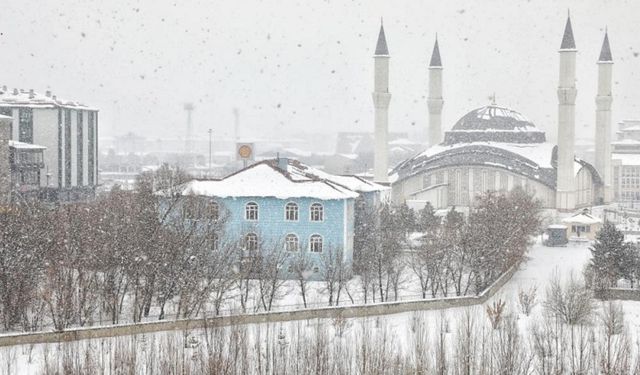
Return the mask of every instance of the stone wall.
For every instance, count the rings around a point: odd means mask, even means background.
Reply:
[[[169,321],[162,321],[95,327],[78,328],[66,330],[62,332],[43,332],[0,335],[0,347],[18,345],[75,341],[80,340],[132,335],[174,330],[178,331],[202,328],[206,325],[210,327],[220,327],[243,324],[269,323],[316,319],[332,319],[336,317],[352,318],[385,315],[416,311],[439,310],[483,304],[505,285],[517,270],[519,266],[514,266],[509,270],[478,296],[451,297],[438,299],[380,303],[376,304],[337,306],[321,308],[276,312],[267,312],[229,316],[215,316],[206,318],[184,319]]]

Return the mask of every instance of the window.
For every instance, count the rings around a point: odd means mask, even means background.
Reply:
[[[19,108],[19,124],[18,131],[19,129],[18,139],[20,142],[33,143],[33,113],[31,108]]]
[[[323,208],[322,204],[318,203],[313,203],[310,208],[310,220],[313,221],[323,221]]]
[[[299,249],[299,242],[298,237],[294,234],[288,234],[285,238],[285,247],[286,251],[293,252],[297,252]]]
[[[246,251],[257,251],[258,249],[258,236],[254,233],[250,233],[245,236],[245,242],[244,246]]]
[[[285,220],[290,221],[298,221],[298,205],[295,203],[291,202],[286,204],[285,209]]]
[[[310,252],[319,253],[323,252],[323,241],[322,236],[315,234],[310,237],[310,243],[309,248]]]
[[[250,202],[246,204],[245,209],[245,219],[249,221],[257,221],[258,219],[258,204],[254,202]]]

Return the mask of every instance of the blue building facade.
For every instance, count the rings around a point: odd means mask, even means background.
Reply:
[[[339,254],[345,264],[350,265],[353,259],[354,223],[356,201],[362,201],[366,204],[373,204],[387,188],[353,176],[332,176],[290,159],[276,159],[257,163],[220,180],[199,181],[194,180],[184,185],[181,194],[209,199],[217,205],[217,210],[224,219],[224,229],[218,239],[219,243],[239,245],[246,256],[266,251],[282,251],[289,255],[287,271],[289,277],[293,276],[291,265],[298,255],[304,255],[310,262],[311,279],[320,279],[328,258],[335,259]]]

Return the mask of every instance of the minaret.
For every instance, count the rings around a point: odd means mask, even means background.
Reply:
[[[612,93],[612,72],[613,62],[609,43],[608,34],[606,31],[598,62],[598,86],[596,100],[596,121],[595,144],[595,165],[598,172],[601,176],[603,180],[603,195],[604,203],[610,203],[612,200],[612,176],[611,153],[611,115]]]
[[[575,103],[577,92],[575,83],[576,79],[576,57],[577,51],[573,35],[570,17],[568,17],[565,28],[564,34],[559,52],[560,56],[559,85],[557,92],[559,104],[558,111],[558,128],[557,169],[557,183],[556,208],[561,211],[572,211],[575,207],[574,141],[575,129]]]
[[[381,25],[374,56],[374,91],[372,94],[375,111],[374,121],[375,125],[374,176],[374,181],[383,183],[388,182],[388,111],[391,95],[389,92],[389,62],[390,58],[384,32],[383,25]]]
[[[428,99],[429,121],[428,143],[429,147],[438,144],[442,141],[442,110],[444,101],[442,95],[442,67],[437,36],[436,34],[436,38],[429,66],[429,88]]]

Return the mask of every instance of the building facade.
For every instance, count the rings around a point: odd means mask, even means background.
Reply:
[[[40,185],[47,198],[58,201],[69,201],[86,199],[93,196],[97,184],[98,170],[98,110],[79,103],[58,98],[49,91],[42,95],[30,90],[8,90],[5,85],[0,91],[0,114],[12,118],[10,129],[11,140],[28,144],[36,144],[45,147],[44,156],[44,170]]]
[[[617,140],[612,142],[613,184],[613,195],[615,200],[624,206],[637,208],[640,207],[640,120],[626,120],[618,123],[618,131],[616,132]]]
[[[353,255],[355,204],[358,198],[369,204],[373,204],[381,199],[387,188],[354,176],[334,176],[307,166],[295,160],[281,158],[262,161],[243,169],[220,180],[190,181],[181,190],[181,195],[208,198],[216,207],[213,211],[224,215],[224,235],[217,239],[220,243],[239,244],[245,256],[249,257],[267,250],[285,251],[295,255],[303,253],[312,261],[313,278],[321,278],[323,259],[330,254],[342,254],[343,262],[350,263]]]

